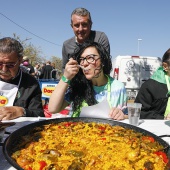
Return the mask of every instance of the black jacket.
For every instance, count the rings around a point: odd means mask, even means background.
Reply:
[[[164,119],[164,115],[166,108],[168,99],[167,95],[168,91],[167,86],[166,84],[160,83],[152,79],[150,79],[143,83],[135,100],[135,102],[140,103],[142,104],[141,115],[141,119]]]
[[[44,113],[42,105],[41,94],[42,94],[38,81],[32,76],[26,73],[22,72],[22,77],[20,85],[13,105],[23,107],[26,111],[26,116],[29,117],[34,117],[39,116],[44,117]],[[13,84],[18,85],[19,79],[20,79],[21,71],[20,72],[17,77],[16,77],[8,83],[9,83]]]
[[[50,65],[47,65],[43,67],[41,71],[41,74],[39,78],[42,79],[49,79],[47,80],[52,79],[51,74],[51,73],[54,68]]]

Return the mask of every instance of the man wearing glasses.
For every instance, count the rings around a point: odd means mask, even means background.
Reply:
[[[32,76],[28,74],[21,71],[20,66],[21,63],[23,58],[23,48],[21,44],[16,40],[12,38],[8,37],[7,37],[0,39],[0,120],[5,120],[14,119],[18,117],[25,116],[29,117],[44,116],[43,107],[42,109],[41,93],[42,93],[38,83],[36,79]]]
[[[68,62],[75,50],[82,46],[83,43],[87,41],[97,42],[103,46],[110,55],[110,46],[109,41],[105,33],[103,32],[91,30],[92,26],[92,21],[90,13],[87,9],[83,8],[77,8],[72,12],[71,17],[71,26],[75,35],[75,36],[67,40],[63,43],[62,52],[62,61],[63,63],[62,68],[64,69],[67,62]]]

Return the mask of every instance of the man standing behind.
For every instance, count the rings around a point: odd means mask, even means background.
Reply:
[[[42,68],[40,77],[38,78],[43,79],[52,79],[51,74],[52,70],[55,69],[51,66],[51,62],[49,61],[47,61],[45,66]]]
[[[77,8],[72,12],[71,17],[71,26],[74,32],[75,36],[67,40],[63,43],[62,52],[62,63],[63,61],[62,68],[64,69],[66,64],[73,53],[74,53],[75,49],[82,45],[84,42],[88,41],[92,41],[100,43],[106,50],[110,55],[110,46],[109,41],[105,33],[104,32],[96,31],[91,30],[92,26],[92,22],[90,13],[87,9],[83,8]]]

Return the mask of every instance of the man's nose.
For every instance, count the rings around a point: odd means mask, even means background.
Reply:
[[[82,31],[83,29],[83,27],[80,23],[79,27],[79,31]]]
[[[9,69],[7,67],[4,63],[1,67],[1,70],[5,72],[5,71]]]

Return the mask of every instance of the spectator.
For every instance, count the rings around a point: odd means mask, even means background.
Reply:
[[[21,44],[16,40],[12,38],[8,37],[7,37],[0,39],[0,95],[1,100],[0,107],[0,120],[5,120],[14,119],[18,117],[26,116],[29,117],[44,116],[44,114],[42,106],[41,95],[42,93],[39,85],[36,79],[32,76],[26,73],[21,71],[20,66],[21,63],[23,58],[23,48]]]
[[[62,68],[64,69],[66,64],[68,61],[70,57],[74,53],[75,49],[79,48],[85,41],[92,41],[100,43],[106,50],[110,55],[110,46],[109,41],[105,33],[104,32],[96,31],[91,30],[92,26],[92,21],[90,13],[87,9],[83,8],[77,8],[72,12],[71,17],[71,26],[75,35],[75,36],[67,40],[63,43],[62,52],[62,63],[63,61]]]
[[[40,68],[40,64],[38,63],[36,63],[34,68],[35,72],[35,78],[38,79],[39,79],[40,73],[41,75]]]
[[[153,74],[150,79],[143,83],[135,100],[135,102],[141,103],[142,104],[141,113],[140,117],[143,119],[169,119],[170,121],[170,84],[169,86],[170,80],[170,49],[168,49],[164,54],[162,58],[162,66],[157,69]]]
[[[29,72],[28,68],[21,63],[20,66],[21,71],[22,71],[29,74]]]
[[[23,63],[22,61],[23,67],[24,65],[27,69],[27,72],[32,75],[35,76],[35,72],[34,67],[30,64],[29,60],[30,59],[26,56],[23,57]]]
[[[57,113],[64,109],[67,105],[71,104],[71,110],[70,115],[73,117],[79,117],[80,113],[83,106],[89,106],[94,105],[106,99],[110,106],[110,112],[106,113],[110,118],[120,120],[127,118],[127,115],[124,115],[127,113],[126,104],[127,99],[126,94],[126,90],[123,83],[122,83],[117,80],[110,77],[110,72],[112,68],[111,59],[109,53],[99,44],[95,42],[91,42],[89,43],[85,43],[81,46],[80,50],[73,54],[74,58],[75,59],[71,58],[67,64],[62,77],[55,89],[50,97],[49,108],[50,113]],[[69,87],[68,94],[66,92]]]
[[[51,65],[53,68],[54,70],[55,68],[55,63],[51,63]]]
[[[51,74],[52,69],[53,71],[53,66],[52,68],[51,63],[50,61],[47,61],[45,66],[43,67],[42,68],[41,72],[40,79],[52,79]]]
[[[46,67],[46,63],[42,63],[41,66],[42,69],[45,65]]]

